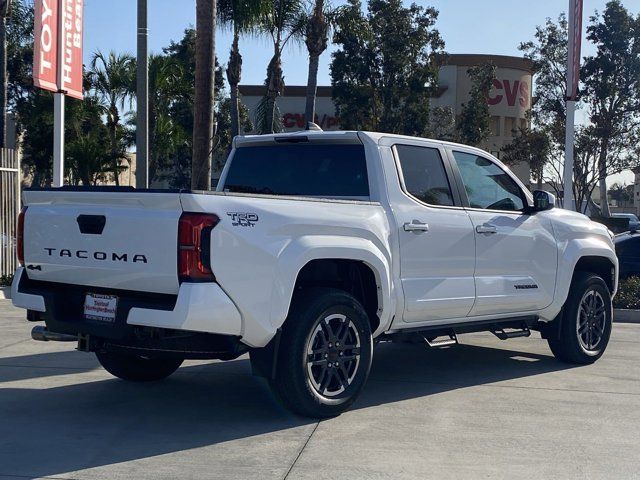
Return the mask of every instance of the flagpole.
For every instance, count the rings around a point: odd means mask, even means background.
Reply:
[[[576,210],[573,194],[574,147],[575,139],[575,112],[579,80],[582,22],[583,0],[569,0],[568,17],[568,53],[567,58],[566,121],[565,144],[565,157],[563,179],[563,208],[570,210]]]
[[[62,88],[63,84],[63,77],[64,31],[64,22],[65,12],[63,0],[58,0],[58,17],[57,40],[57,83],[59,90],[54,93],[54,123],[53,156],[53,187],[61,187],[64,183],[64,146],[65,102],[65,94]]]

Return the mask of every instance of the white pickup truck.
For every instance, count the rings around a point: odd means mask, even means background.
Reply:
[[[117,377],[134,381],[157,380],[171,375],[185,359],[232,359],[249,352],[254,372],[266,377],[284,405],[303,415],[322,417],[338,415],[352,404],[367,381],[376,341],[421,341],[432,347],[457,343],[457,334],[489,330],[502,339],[530,335],[531,330],[540,331],[560,361],[591,363],[605,352],[612,326],[612,297],[616,291],[618,264],[609,230],[577,213],[555,208],[553,195],[543,192],[530,193],[504,165],[483,150],[450,143],[378,133],[305,131],[293,134],[238,137],[215,192],[64,188],[26,191],[18,241],[20,264],[12,288],[13,305],[27,309],[27,319],[46,323],[31,332],[36,340],[77,340],[79,350],[95,352],[102,365]]]

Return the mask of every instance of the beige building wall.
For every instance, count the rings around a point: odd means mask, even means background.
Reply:
[[[528,125],[527,113],[531,107],[532,97],[532,63],[525,58],[493,55],[449,55],[446,65],[440,68],[439,82],[441,95],[432,100],[432,107],[450,107],[456,116],[461,113],[463,105],[469,101],[472,82],[467,72],[470,67],[484,65],[490,63],[496,66],[496,76],[488,99],[491,118],[492,135],[480,146],[500,159],[502,148],[510,143],[520,127]],[[522,163],[511,168],[515,173],[528,187],[530,183],[530,169],[528,164]]]
[[[304,119],[306,96],[306,86],[286,86],[283,95],[276,100],[280,112],[284,130],[288,132],[305,129]],[[319,86],[317,90],[316,109],[316,123],[324,130],[339,130],[340,126],[332,99],[331,86]],[[241,100],[248,109],[251,121],[255,123],[255,118],[257,107],[265,92],[265,86],[248,85],[240,87]]]
[[[492,134],[481,147],[499,158],[503,147],[511,142],[519,127],[527,124],[527,113],[531,106],[532,98],[532,64],[529,60],[519,57],[492,55],[449,55],[445,65],[441,67],[439,78],[439,95],[430,102],[432,106],[449,107],[455,115],[460,113],[464,104],[469,100],[471,81],[467,72],[470,67],[490,63],[496,66],[496,77],[488,100],[491,117]],[[286,86],[283,95],[276,100],[281,113],[284,130],[288,132],[305,129],[304,117],[306,86]],[[317,93],[316,110],[317,114],[316,121],[324,130],[339,130],[340,126],[331,97],[331,86],[319,86]],[[261,85],[240,86],[241,100],[248,108],[251,119],[255,122],[255,114],[258,105],[265,91],[265,87]],[[530,169],[528,164],[524,163],[511,168],[526,186],[530,186]]]

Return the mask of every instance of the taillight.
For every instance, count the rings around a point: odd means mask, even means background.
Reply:
[[[17,224],[16,245],[16,251],[18,260],[20,265],[24,267],[24,221],[27,207],[23,207],[20,212],[18,216]]]
[[[192,213],[183,213],[179,219],[178,238],[178,274],[180,282],[211,282],[216,281],[211,269],[211,232],[219,221],[218,216],[210,214]]]

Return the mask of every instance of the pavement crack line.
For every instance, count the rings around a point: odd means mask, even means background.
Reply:
[[[320,420],[319,422],[317,422],[308,438],[306,440],[304,444],[296,457],[283,478],[283,480],[287,480],[287,479],[291,473],[295,465],[301,456],[303,452],[307,446],[312,436],[313,436],[321,422]]]
[[[0,350],[14,346],[31,340],[31,338],[25,338],[25,339],[6,345],[0,347]]]
[[[58,366],[31,365],[9,364],[4,364],[0,358],[0,367],[7,368],[21,368],[44,369],[66,370],[77,371],[91,371],[96,369],[99,367],[80,367]]]
[[[484,388],[503,388],[524,389],[548,391],[570,392],[581,393],[600,394],[623,395],[640,396],[640,393],[630,392],[602,391],[578,389],[527,386],[511,385],[484,384],[470,385],[462,383],[444,382],[420,381],[405,380],[399,379],[369,379],[368,382],[391,383],[427,384],[442,386],[449,386],[459,388],[479,387]]]
[[[4,474],[0,473],[0,480],[4,477],[7,478],[20,478],[31,479],[38,478],[54,480],[80,480],[79,478],[73,477],[50,476],[38,477],[33,475],[11,474]]]

